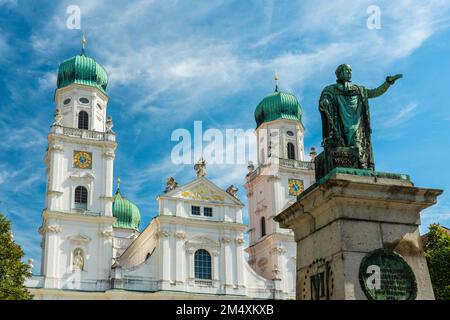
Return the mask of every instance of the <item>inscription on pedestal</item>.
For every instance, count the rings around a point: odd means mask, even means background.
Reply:
[[[415,276],[411,268],[402,257],[391,250],[383,249],[378,249],[365,256],[361,262],[359,272],[359,278],[361,286],[367,298],[373,300],[415,300],[417,293],[417,286]]]
[[[331,270],[330,263],[324,259],[320,258],[313,261],[306,270],[304,277],[302,288],[302,299],[304,300],[308,299],[313,300],[330,300],[333,295],[334,286],[334,282],[333,271]]]

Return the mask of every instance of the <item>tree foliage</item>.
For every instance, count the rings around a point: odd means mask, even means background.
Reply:
[[[438,224],[433,224],[429,226],[429,231],[425,237],[424,242],[424,249],[430,274],[434,292],[436,300],[450,300],[450,235]]]
[[[31,276],[30,266],[20,261],[24,257],[24,253],[19,245],[14,242],[11,232],[11,222],[0,212],[0,300],[28,300],[32,298],[32,296],[24,286],[25,277],[26,278]]]

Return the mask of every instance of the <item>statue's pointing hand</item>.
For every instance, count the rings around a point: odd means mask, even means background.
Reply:
[[[398,75],[390,76],[386,77],[386,82],[387,82],[391,85],[392,85],[396,82],[395,81],[403,77],[403,75],[401,74],[396,74]]]

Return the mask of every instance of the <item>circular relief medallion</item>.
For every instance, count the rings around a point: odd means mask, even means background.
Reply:
[[[362,259],[359,270],[359,278],[361,286],[367,298],[371,300],[415,300],[417,293],[417,285],[415,276],[411,268],[401,256],[391,250],[383,249],[378,249],[369,253]]]
[[[74,151],[73,161],[74,163],[74,167],[80,168],[83,169],[91,168],[92,166],[92,153],[83,151]]]

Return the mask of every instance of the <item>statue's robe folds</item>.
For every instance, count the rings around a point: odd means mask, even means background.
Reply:
[[[320,97],[319,108],[322,117],[323,139],[323,147],[327,150],[332,150],[338,147],[344,147],[356,149],[358,156],[359,168],[370,169],[374,169],[374,163],[371,139],[370,114],[368,99],[377,97],[386,92],[390,85],[387,81],[375,89],[368,89],[362,86],[347,82],[330,85],[324,88]],[[327,108],[321,103],[325,99],[329,101]]]

